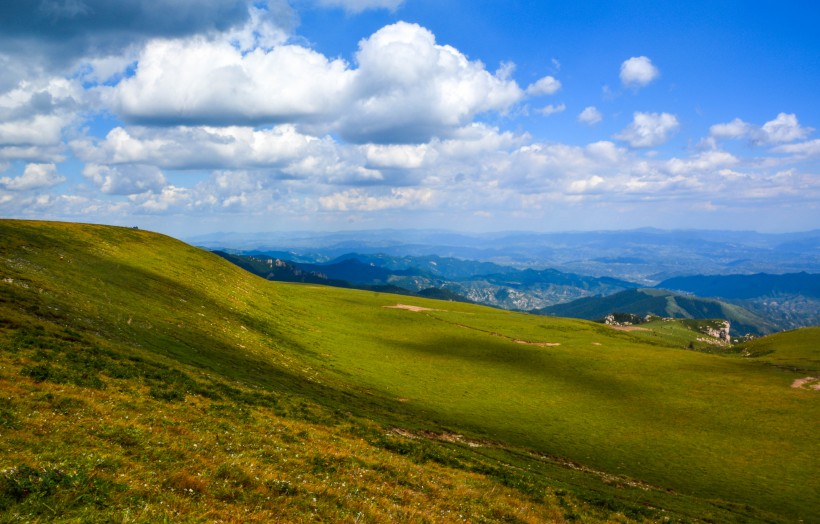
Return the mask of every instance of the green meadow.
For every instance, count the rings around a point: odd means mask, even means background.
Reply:
[[[702,342],[681,323],[648,323],[643,330],[621,331],[590,322],[522,314],[465,304],[310,285],[267,282],[207,252],[158,234],[124,228],[40,222],[0,221],[0,519],[132,521],[179,520],[410,522],[488,521],[677,522],[810,522],[820,519],[819,441],[820,390],[793,386],[798,379],[820,376],[820,327],[782,333],[724,350]]]

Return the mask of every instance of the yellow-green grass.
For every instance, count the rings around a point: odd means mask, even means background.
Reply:
[[[790,331],[751,341],[741,345],[736,349],[748,360],[794,370],[798,373],[807,373],[816,376],[820,373],[820,326],[798,330]]]
[[[147,416],[156,401],[225,402],[234,408],[260,394],[301,423],[299,403],[325,414],[314,422],[333,439],[341,419],[351,427],[335,436],[349,446],[350,435],[365,434],[370,446],[418,456],[418,439],[396,436],[386,443],[363,429],[360,417],[371,418],[381,428],[403,427],[396,435],[459,433],[484,444],[477,448],[456,444],[428,453],[459,475],[465,468],[487,474],[482,481],[524,486],[520,491],[531,496],[535,485],[544,511],[571,516],[551,490],[567,485],[580,496],[606,502],[588,507],[618,515],[626,497],[635,518],[634,507],[668,507],[674,514],[723,520],[818,518],[817,444],[818,392],[788,387],[801,372],[745,359],[681,350],[675,340],[647,340],[592,323],[519,314],[468,305],[313,286],[269,283],[246,273],[215,256],[173,240],[142,231],[86,225],[4,221],[0,223],[0,328],[12,371],[0,370],[0,386],[30,380],[40,389],[56,381],[63,387],[92,388],[127,379],[135,416]],[[124,358],[158,357],[173,373],[137,373],[135,377],[111,378],[128,371],[85,364],[86,376],[71,372],[76,366],[64,349],[47,347],[53,340],[64,340],[73,351],[86,350],[89,341]],[[795,354],[816,355],[817,334],[811,331],[793,346]],[[658,489],[609,490],[610,478],[627,485],[640,480]],[[424,311],[386,308],[399,302],[429,308]],[[29,448],[28,464],[47,460]],[[196,411],[187,411],[186,425],[200,419]],[[522,480],[510,480],[513,471],[529,471]],[[599,518],[592,509],[577,514],[585,518]],[[78,430],[77,444],[90,441]],[[475,514],[490,515],[489,503]],[[251,424],[254,439],[262,427]],[[3,453],[4,467],[15,466]],[[31,330],[35,318],[43,331]]]

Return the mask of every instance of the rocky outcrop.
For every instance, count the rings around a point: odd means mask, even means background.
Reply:
[[[727,344],[731,343],[730,329],[731,323],[727,320],[722,320],[724,321],[715,320],[712,326],[706,326],[702,329],[704,333],[710,336],[718,339]]]

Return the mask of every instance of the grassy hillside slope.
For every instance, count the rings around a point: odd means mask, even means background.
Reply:
[[[776,331],[775,326],[758,316],[742,307],[713,300],[680,295],[665,290],[653,289],[633,289],[602,297],[589,297],[537,310],[541,314],[595,320],[599,320],[611,313],[630,313],[642,316],[649,314],[663,317],[703,319],[725,319],[731,322],[733,335],[741,335],[749,333],[760,335]]]
[[[468,305],[308,285],[268,283],[215,256],[160,235],[129,229],[67,224],[0,221],[0,427],[2,439],[0,501],[7,514],[29,511],[48,521],[51,511],[108,511],[111,519],[218,518],[242,509],[253,519],[398,520],[520,520],[686,520],[700,517],[716,521],[817,519],[819,503],[814,424],[820,414],[817,391],[789,387],[805,370],[757,362],[760,357],[718,356],[674,349],[660,337],[654,342],[587,322],[530,316]],[[817,333],[810,331],[790,346],[790,358],[817,359]],[[393,308],[399,300],[418,309]]]

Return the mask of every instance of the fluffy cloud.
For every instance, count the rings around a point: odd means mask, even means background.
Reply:
[[[553,114],[560,113],[566,110],[566,105],[562,103],[561,104],[555,105],[551,104],[544,107],[535,111],[545,116],[549,116]]]
[[[773,150],[778,153],[783,153],[795,155],[802,157],[815,156],[820,156],[820,139],[813,140],[795,144],[780,145]]]
[[[59,153],[62,145],[63,131],[68,127],[79,121],[78,109],[82,107],[84,95],[80,86],[74,81],[58,78],[42,78],[38,79],[20,81],[11,89],[5,92],[0,92],[0,158],[15,159],[61,160]]]
[[[72,142],[72,147],[78,157],[89,163],[104,164],[151,164],[167,169],[239,169],[261,167],[274,167],[283,169],[300,163],[313,162],[313,170],[320,171],[320,167],[342,162],[341,152],[330,138],[321,139],[299,133],[292,125],[283,125],[268,129],[256,129],[249,127],[180,127],[166,128],[132,127],[127,129],[120,127],[113,128],[103,140],[79,140]]]
[[[322,55],[304,47],[292,45],[278,46],[269,51],[258,48],[246,54],[229,42],[196,38],[187,40],[155,40],[148,44],[140,55],[136,74],[112,88],[102,90],[103,98],[115,112],[130,122],[158,124],[252,124],[327,118],[342,108],[352,76],[342,60],[329,61]]]
[[[593,106],[588,106],[577,117],[578,121],[590,125],[594,125],[602,121],[603,117],[599,110]]]
[[[685,160],[674,158],[666,162],[665,167],[670,173],[677,175],[691,173],[697,171],[703,172],[714,171],[736,164],[740,161],[736,157],[729,153],[724,151],[708,151]]]
[[[266,123],[294,123],[313,133],[335,131],[352,142],[424,142],[437,135],[447,136],[482,112],[505,111],[525,95],[515,82],[489,73],[480,62],[471,62],[453,47],[437,45],[431,32],[417,25],[400,22],[383,28],[360,43],[355,70],[340,59],[330,60],[313,50],[297,45],[280,45],[268,50],[260,48],[244,53],[230,42],[198,38],[183,40],[156,40],[146,46],[139,59],[136,74],[112,88],[101,89],[103,98],[114,111],[130,122],[149,124],[259,125]]]
[[[477,114],[490,111],[504,112],[525,95],[515,82],[488,72],[480,62],[472,62],[452,46],[436,45],[434,34],[418,25],[400,22],[383,28],[361,43],[356,57],[358,64],[350,105],[340,119],[338,128],[342,136],[353,142],[408,143],[424,142],[435,136],[449,136],[458,128],[470,122]]]
[[[643,87],[647,85],[657,78],[660,74],[659,70],[654,66],[649,58],[644,56],[630,58],[622,63],[620,69],[620,78],[623,85],[628,87],[637,88]]]
[[[629,165],[631,160],[626,150],[606,141],[590,144],[584,147],[559,144],[533,144],[522,146],[508,155],[504,162],[496,162],[492,169],[501,175],[500,187],[522,194],[549,194],[554,199],[561,199],[566,192],[577,193],[601,186],[605,179],[612,178],[614,171]],[[596,182],[589,182],[601,178]]]
[[[393,12],[404,3],[404,0],[317,0],[318,4],[327,7],[341,7],[346,11],[352,13],[359,13],[366,10],[373,9],[387,9]]]
[[[730,122],[721,124],[715,124],[710,127],[710,136],[718,138],[738,139],[750,136],[754,131],[754,126],[745,122],[738,118],[736,118]]]
[[[527,87],[526,93],[531,96],[538,96],[551,95],[558,91],[561,87],[561,82],[551,76],[546,76]]]
[[[31,163],[26,166],[22,175],[13,178],[7,177],[0,178],[0,186],[3,186],[6,190],[15,191],[23,191],[48,188],[56,185],[65,181],[65,177],[58,174],[55,164],[37,164]]]
[[[616,139],[628,142],[631,147],[636,148],[653,147],[664,143],[676,132],[679,127],[679,123],[676,116],[668,113],[648,113],[636,112],[633,116],[633,122],[619,133],[614,136]]]
[[[104,194],[121,195],[129,195],[150,192],[161,192],[167,183],[163,174],[157,167],[144,165],[109,166],[90,164],[83,169],[83,175],[92,180]]]
[[[319,198],[319,203],[324,210],[344,211],[366,211],[370,212],[396,208],[419,207],[430,203],[436,194],[431,190],[426,188],[395,188],[385,195],[371,195],[361,189],[353,189]]]
[[[775,119],[765,123],[761,129],[763,135],[768,143],[775,144],[791,142],[805,138],[814,129],[808,128],[802,128],[799,124],[796,115],[792,114],[779,113]]]
[[[710,137],[721,139],[746,139],[756,145],[772,145],[786,143],[806,138],[814,129],[801,127],[795,114],[779,113],[777,117],[759,127],[737,118],[728,123],[716,124],[710,127]]]

